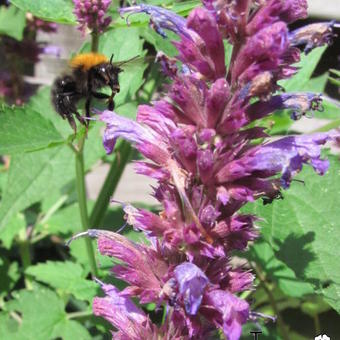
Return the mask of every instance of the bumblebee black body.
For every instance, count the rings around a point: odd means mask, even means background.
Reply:
[[[51,93],[52,101],[56,111],[63,119],[67,119],[76,133],[76,123],[74,117],[76,117],[80,123],[88,127],[89,120],[79,114],[77,110],[77,104],[82,98],[86,99],[85,110],[87,118],[90,118],[91,98],[107,99],[109,111],[114,109],[114,96],[120,91],[118,76],[122,69],[112,63],[112,58],[109,60],[103,55],[95,53],[89,53],[85,54],[80,54],[71,60],[70,64],[73,70],[71,74],[58,77],[54,82]],[[104,87],[111,87],[111,96],[97,91]]]

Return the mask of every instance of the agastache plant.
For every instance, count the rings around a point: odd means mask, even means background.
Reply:
[[[165,38],[167,29],[175,32],[181,39],[172,43],[178,48],[178,56],[173,60],[161,53],[158,58],[165,74],[171,78],[171,84],[162,98],[150,105],[139,105],[136,122],[109,111],[99,112],[99,119],[107,124],[103,142],[107,153],[112,153],[118,137],[131,141],[146,160],[135,162],[136,172],[158,180],[153,194],[162,206],[158,214],[128,205],[124,208],[128,224],[146,234],[150,244],[136,244],[118,233],[91,229],[86,234],[98,239],[98,247],[101,254],[113,257],[121,262],[111,269],[116,277],[129,284],[122,292],[110,284],[100,283],[106,296],[95,298],[93,305],[94,314],[105,318],[117,329],[113,333],[114,339],[210,339],[224,334],[228,340],[240,339],[243,324],[256,318],[257,314],[251,310],[248,302],[240,297],[240,293],[253,289],[254,276],[248,268],[230,263],[234,250],[242,251],[259,236],[256,216],[240,212],[243,205],[261,198],[267,203],[282,196],[281,191],[289,187],[295,175],[308,163],[320,176],[327,171],[328,161],[321,158],[321,146],[340,135],[334,131],[309,135],[289,136],[273,141],[266,141],[267,135],[264,128],[256,126],[256,120],[270,115],[280,109],[290,109],[294,120],[312,110],[321,110],[321,95],[311,93],[292,93],[274,94],[280,87],[277,82],[290,77],[298,71],[294,65],[300,58],[299,46],[304,46],[305,52],[330,41],[332,23],[311,24],[290,33],[287,25],[307,16],[307,2],[303,0],[241,1],[203,1],[203,7],[194,9],[186,19],[160,7],[142,4],[121,9],[121,15],[143,12],[150,15],[150,26]],[[157,307],[164,307],[166,315],[161,326],[154,324],[143,310],[135,305],[131,298],[137,298],[141,304],[155,303]],[[225,65],[224,38],[233,46],[230,63]]]

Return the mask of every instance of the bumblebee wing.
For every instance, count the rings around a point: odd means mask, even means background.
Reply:
[[[114,66],[122,69],[126,69],[137,66],[141,66],[144,64],[155,60],[155,57],[149,56],[136,56],[129,59],[112,63]]]

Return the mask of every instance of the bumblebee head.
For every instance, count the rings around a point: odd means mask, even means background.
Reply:
[[[106,62],[108,63],[103,63],[97,66],[96,65],[95,74],[96,81],[100,83],[100,86],[108,86],[112,89],[118,85],[118,76],[121,71],[122,73],[122,69],[116,66],[110,62]]]

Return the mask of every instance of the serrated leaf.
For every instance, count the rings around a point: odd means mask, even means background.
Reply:
[[[71,0],[11,0],[11,3],[26,12],[30,12],[35,16],[42,19],[59,23],[68,24],[76,24],[75,15],[74,17],[73,10],[74,6]]]
[[[50,339],[54,329],[66,316],[64,309],[64,302],[53,292],[43,288],[36,291],[31,291],[23,290],[15,292],[15,299],[6,304],[6,310],[18,312],[22,315],[22,322],[15,331],[9,332],[8,328],[4,332],[0,333],[2,339],[21,340],[43,340]]]
[[[48,284],[52,287],[61,290],[66,293],[74,295],[77,299],[91,301],[96,294],[99,286],[94,282],[85,279],[86,273],[80,265],[72,262],[67,261],[67,262],[48,261],[45,263],[41,263],[27,268],[25,273],[32,276],[37,280]]]
[[[297,278],[311,283],[316,291],[322,294],[325,300],[336,310],[340,313],[340,271],[338,267],[338,260],[340,253],[338,242],[340,235],[340,213],[339,209],[340,185],[339,177],[340,173],[339,159],[330,156],[331,163],[329,171],[323,177],[316,175],[310,167],[305,167],[303,171],[298,178],[304,181],[305,185],[296,182],[292,184],[291,188],[284,193],[284,201],[275,201],[270,205],[264,206],[259,203],[255,206],[254,213],[265,220],[262,224],[262,234],[274,249],[276,257],[294,271]]]
[[[24,107],[16,107],[12,108],[4,105],[0,110],[0,154],[14,154],[37,150],[49,147],[52,144],[64,143],[64,140],[55,128],[52,123],[43,117],[37,112],[33,110],[28,106]]]
[[[301,58],[300,62],[295,65],[299,68],[298,73],[291,78],[287,80],[283,80],[278,83],[288,92],[301,91],[302,87],[303,89],[309,81],[315,69],[327,47],[328,46],[324,46],[313,49],[308,55],[301,54]]]
[[[6,187],[4,191],[0,208],[0,230],[5,227],[12,216],[26,208],[32,204],[41,200],[52,192],[56,191],[63,192],[67,183],[71,181],[74,177],[74,157],[72,151],[66,146],[54,148],[32,153],[18,155],[11,158],[11,164]]]
[[[17,40],[22,40],[23,36],[23,32],[26,24],[25,12],[22,11],[14,6],[4,7],[6,6],[0,6],[0,35],[7,35]]]

